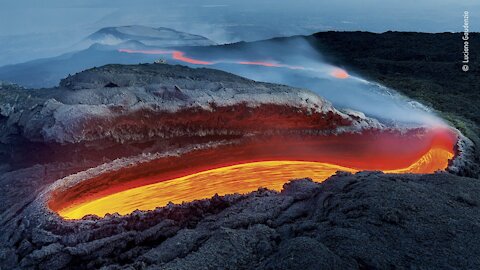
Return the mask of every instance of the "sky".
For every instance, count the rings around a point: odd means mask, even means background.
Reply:
[[[311,0],[234,0],[110,0],[0,0],[0,65],[22,62],[30,59],[55,55],[66,51],[87,36],[103,27],[126,25],[145,25],[157,27],[167,27],[205,36],[218,43],[229,43],[243,40],[248,41],[266,39],[277,36],[286,36],[332,30],[356,30],[382,32],[390,30],[430,32],[463,31],[463,11],[470,11],[470,22],[472,31],[479,31],[480,27],[480,0],[362,0],[339,0],[333,1]]]

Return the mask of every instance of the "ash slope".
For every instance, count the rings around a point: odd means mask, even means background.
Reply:
[[[480,192],[480,183],[476,180],[441,173],[432,175],[385,175],[381,173],[365,172],[354,175],[338,174],[320,185],[304,179],[287,183],[281,193],[262,190],[244,196],[234,195],[163,208],[144,213],[137,212],[123,218],[112,216],[99,220],[94,218],[74,223],[52,218],[33,218],[36,214],[26,211],[7,222],[3,219],[0,263],[4,268],[73,269],[133,269],[234,269],[412,269],[472,269],[480,263],[480,236],[477,232],[480,228],[480,201],[476,195]],[[4,175],[1,182],[12,181],[8,175]]]

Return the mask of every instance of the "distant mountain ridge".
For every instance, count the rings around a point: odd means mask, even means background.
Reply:
[[[202,36],[178,31],[169,28],[161,27],[157,28],[139,25],[128,25],[130,26],[109,27],[103,28],[87,37],[87,38],[80,43],[88,46],[97,43],[107,45],[116,45],[130,41],[136,41],[148,46],[168,47],[175,46],[202,46],[215,45],[216,43]]]
[[[160,27],[156,28],[152,27],[137,25],[132,25],[128,26],[110,27],[103,28],[90,35],[75,46],[71,48],[69,52],[53,57],[43,58],[29,61],[17,64],[2,66],[0,68],[0,80],[12,82],[30,88],[52,87],[58,84],[59,80],[69,74],[75,73],[96,66],[100,66],[111,63],[126,64],[133,64],[143,62],[152,62],[152,56],[148,57],[136,55],[126,55],[118,52],[118,49],[135,49],[181,47],[194,47],[216,45],[216,43],[202,36],[178,31],[168,28]]]

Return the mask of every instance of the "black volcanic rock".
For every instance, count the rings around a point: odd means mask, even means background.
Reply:
[[[0,90],[14,90],[25,89],[21,86],[17,85],[18,84],[2,81],[0,81]]]
[[[3,218],[0,265],[8,268],[18,266],[24,268],[37,267],[41,269],[91,269],[103,267],[107,269],[131,268],[142,269],[299,269],[379,269],[394,268],[445,269],[471,269],[480,263],[479,247],[480,201],[476,195],[480,192],[480,181],[444,173],[429,175],[387,175],[376,172],[364,172],[353,175],[341,173],[320,184],[305,180],[297,180],[285,185],[281,193],[260,190],[248,195],[236,195],[203,200],[181,205],[173,205],[146,212],[136,212],[123,217],[112,215],[103,219],[92,218],[74,222],[62,220],[55,216],[39,216],[32,206],[20,211],[24,214],[8,219]]]

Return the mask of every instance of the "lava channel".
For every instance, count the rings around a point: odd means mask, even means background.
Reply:
[[[251,192],[263,187],[279,191],[288,180],[308,177],[317,182],[323,181],[338,171],[356,172],[362,170],[380,170],[387,173],[430,173],[447,168],[455,153],[455,146],[458,138],[455,132],[447,128],[434,128],[430,129],[415,129],[407,132],[387,131],[367,131],[358,134],[322,135],[274,135],[244,139],[238,143],[187,152],[179,156],[171,156],[106,173],[82,181],[74,186],[64,190],[53,191],[47,206],[65,219],[79,219],[87,215],[96,215],[102,217],[108,213],[128,214],[136,210],[150,210],[164,206],[170,202],[179,203],[208,198],[216,194],[220,195]]]

